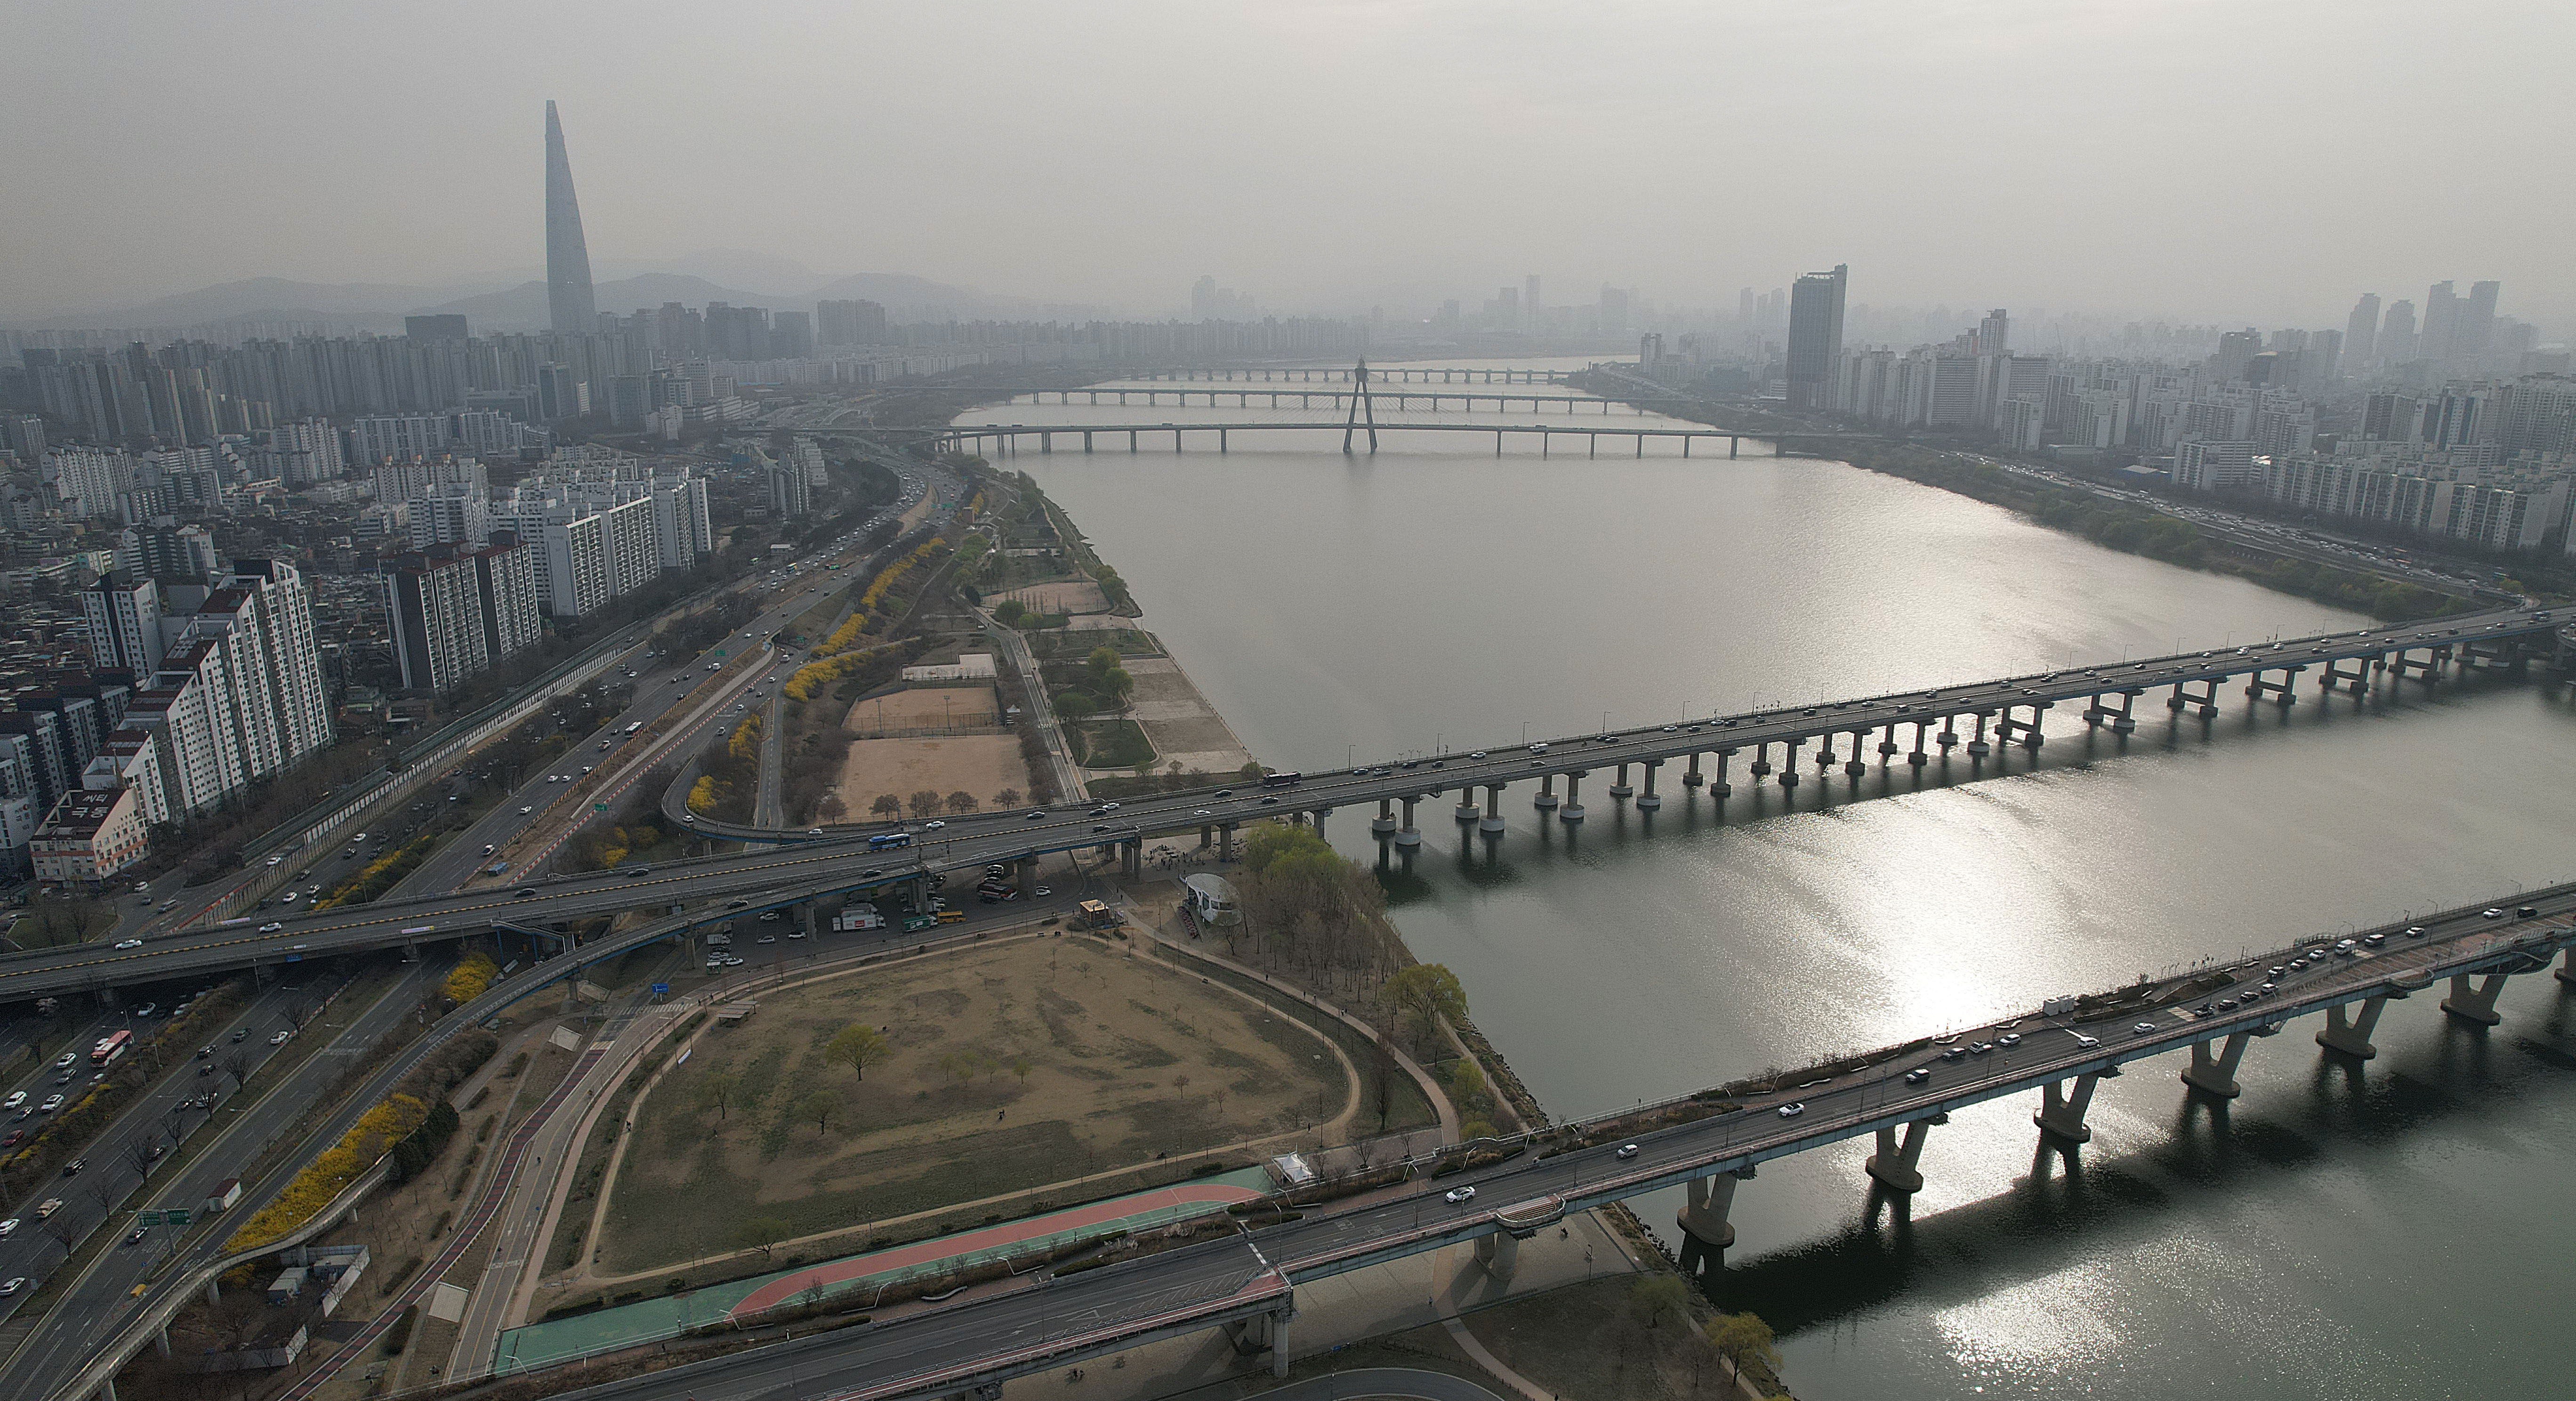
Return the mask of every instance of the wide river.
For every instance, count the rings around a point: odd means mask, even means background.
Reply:
[[[1485,840],[1428,804],[1396,919],[1416,955],[1457,969],[1482,1027],[1554,1114],[1577,1115],[1956,1026],[2165,968],[2576,874],[2576,717],[2562,688],[2500,682],[2252,709],[2233,691],[2215,722],[2177,722],[2150,696],[2132,738],[2092,737],[2061,708],[2039,761],[1889,770],[1755,796],[1743,775],[1722,815],[1667,768],[1660,813],[1633,812],[1590,781],[1580,828],[1540,818],[1526,784],[1505,793],[1506,836]],[[1032,474],[1127,577],[1155,630],[1264,762],[1304,770],[1641,724],[2361,625],[2360,616],[2086,544],[1977,502],[1829,461],[1583,446],[1396,433],[1376,456],[1347,457],[1324,435],[1237,435],[1231,452],[1068,443],[997,460]],[[2390,1006],[2366,1070],[2330,1063],[2300,1023],[2248,1050],[2238,1102],[2198,1109],[2161,1060],[2104,1083],[2077,1168],[2038,1158],[2030,1102],[1993,1101],[1931,1133],[1909,1219],[1868,1213],[1861,1142],[1768,1165],[1736,1195],[1721,1301],[1770,1319],[1801,1397],[2393,1397],[2569,1395],[2557,1334],[2576,1267],[2576,1043],[2563,984],[2529,976],[2506,990],[2498,1029],[2462,1030],[2424,997]],[[1094,423],[1324,418],[1326,410],[1172,408],[999,405],[972,421]],[[1348,854],[1378,860],[1364,812],[1342,812],[1329,831]],[[1668,1241],[1678,1193],[1633,1203]]]

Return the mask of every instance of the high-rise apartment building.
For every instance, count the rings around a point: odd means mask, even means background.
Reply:
[[[2009,348],[2009,317],[2006,308],[1994,308],[1981,320],[1975,334],[1975,351],[1981,355],[1996,355],[2005,353]]]
[[[2449,359],[2455,352],[2459,301],[2454,292],[2452,281],[2446,280],[2432,285],[2423,308],[2419,358],[2434,360]]]
[[[2482,354],[2491,348],[2501,282],[2488,280],[2474,283],[2469,296],[2460,311],[2454,341],[2458,353],[2465,355]]]
[[[553,100],[546,103],[546,211],[547,267],[551,329],[558,335],[587,334],[598,330],[594,284],[561,125]]]
[[[82,591],[81,600],[94,664],[104,668],[121,668],[146,677],[158,669],[164,653],[160,596],[154,579],[119,570],[110,572]]]
[[[876,302],[865,300],[824,300],[817,303],[815,325],[818,341],[822,346],[841,347],[885,344],[887,340],[886,308]]]
[[[2412,301],[2400,299],[2389,306],[2378,334],[2378,361],[2384,366],[2394,366],[2412,361],[2419,356],[2415,306]]]
[[[2361,370],[2375,362],[2381,309],[2380,297],[2375,293],[2367,293],[2358,299],[2346,326],[2343,350],[2345,362],[2355,370]]]
[[[1786,370],[1790,408],[1824,408],[1832,405],[1832,382],[1840,357],[1847,290],[1847,265],[1838,265],[1829,273],[1809,273],[1798,278],[1791,292],[1789,337]]]

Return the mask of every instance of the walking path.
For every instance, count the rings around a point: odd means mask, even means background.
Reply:
[[[518,1328],[504,1334],[491,1371],[503,1375],[678,1336],[693,1328],[722,1322],[749,1323],[779,1305],[837,1297],[988,1264],[1026,1258],[1120,1229],[1133,1233],[1217,1213],[1238,1202],[1259,1200],[1273,1187],[1265,1168],[1249,1168],[935,1239],[784,1270],[691,1291]]]

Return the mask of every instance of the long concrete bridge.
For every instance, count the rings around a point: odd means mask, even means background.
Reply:
[[[1651,812],[1664,803],[1663,770],[1680,764],[1679,783],[1725,803],[1741,781],[1793,790],[1803,782],[1857,781],[1875,765],[1921,767],[1965,757],[1972,771],[1999,746],[2039,749],[2050,710],[2078,704],[2083,725],[2116,736],[2136,730],[2138,702],[2161,690],[2168,714],[2186,722],[2216,715],[2224,687],[2243,680],[2246,705],[2291,706],[2311,673],[2320,700],[2393,684],[2435,684],[2456,673],[2521,670],[2542,657],[2562,665],[2568,652],[2551,611],[2517,607],[2398,625],[1553,739],[1379,762],[1346,770],[1153,795],[1106,810],[1073,806],[973,815],[902,829],[900,848],[871,850],[898,833],[884,826],[794,831],[694,823],[706,835],[778,844],[777,849],[279,917],[273,930],[242,920],[161,937],[130,951],[84,944],[0,957],[0,1004],[381,948],[412,947],[477,934],[500,922],[544,926],[639,908],[668,908],[674,923],[582,946],[583,962],[732,918],[741,909],[783,909],[891,888],[918,909],[933,875],[1003,863],[1032,884],[1042,855],[1100,850],[1138,873],[1148,839],[1187,831],[1229,853],[1241,824],[1284,816],[1322,826],[1336,810],[1375,807],[1371,831],[1402,847],[1420,843],[1419,805],[1449,799],[1454,820],[1492,835],[1507,828],[1501,795],[1518,784],[1541,820],[1584,820],[1584,784],[1607,772],[1606,797]]]
[[[1987,1023],[1938,1030],[1802,1072],[1710,1089],[1606,1117],[1453,1148],[1407,1164],[1406,1183],[1334,1201],[1300,1200],[1300,1219],[1071,1275],[1035,1272],[1026,1284],[931,1310],[565,1393],[587,1401],[666,1401],[763,1393],[794,1376],[828,1376],[842,1401],[998,1396],[1005,1383],[1167,1337],[1222,1327],[1242,1353],[1266,1356],[1275,1375],[1286,1372],[1301,1286],[1452,1245],[1470,1245],[1488,1273],[1509,1279],[1519,1244],[1574,1213],[1666,1188],[1686,1190],[1679,1222],[1689,1265],[1717,1262],[1735,1237],[1732,1220],[1760,1166],[1860,1137],[1874,1143],[1866,1168],[1873,1198],[1906,1199],[1922,1187],[1926,1138],[1953,1113],[1998,1099],[2035,1094],[2034,1123],[2043,1146],[2072,1161],[2096,1086],[2158,1057],[2182,1057],[2182,1095],[2224,1101],[2241,1093],[2233,1077],[2250,1047],[2309,1017],[2324,1019],[2313,1039],[2329,1061],[2366,1062],[2387,1007],[2448,982],[2438,1009],[2471,1035],[2500,1022],[2496,1001],[2509,978],[2542,971],[2563,952],[2576,964],[2576,884],[2515,895],[2337,938],[2303,938],[2235,963],[2059,1000]]]
[[[1696,442],[1725,440],[1729,457],[1739,456],[1741,440],[1770,441],[1782,456],[1790,443],[1828,443],[1847,440],[1877,440],[1877,435],[1852,432],[1812,432],[1752,431],[1677,424],[1659,427],[1595,427],[1564,423],[1484,424],[1388,421],[1384,422],[1244,420],[1227,422],[1066,424],[958,424],[923,436],[943,449],[992,448],[997,452],[1019,452],[1023,440],[1035,439],[1041,453],[1052,453],[1056,439],[1079,440],[1081,452],[1094,452],[1096,440],[1106,438],[1114,445],[1122,434],[1129,453],[1141,451],[1148,437],[1158,446],[1167,433],[1175,454],[1184,450],[1184,435],[1195,435],[1202,444],[1213,434],[1218,452],[1229,452],[1231,436],[1241,433],[1323,433],[1344,435],[1344,451],[1351,450],[1354,435],[1364,435],[1373,453],[1380,433],[1492,434],[1498,457],[1507,438],[1536,438],[1548,456],[1555,436],[1583,439],[1589,456],[1596,456],[1601,439],[1634,440],[1636,456],[1642,457],[1647,441],[1679,441],[1687,458]]]
[[[1272,383],[1350,383],[1356,378],[1356,367],[1311,366],[1305,367],[1163,368],[1119,372],[1122,379],[1145,381]],[[1370,366],[1366,372],[1370,383],[1545,384],[1562,383],[1570,372],[1535,368],[1388,366]]]
[[[1706,402],[1685,396],[1624,395],[1615,400],[1594,395],[1447,389],[1229,388],[1164,388],[1110,386],[1026,390],[1022,399],[1033,404],[1052,402],[1073,406],[1079,397],[1084,404],[1157,407],[1168,399],[1176,407],[1188,407],[1197,401],[1212,409],[1229,405],[1250,409],[1257,400],[1267,407],[1340,408],[1356,397],[1395,411],[1427,410],[1436,413],[1453,404],[1465,412],[1487,404],[1500,413],[1523,405],[1536,414],[1553,407],[1570,414],[1579,410],[1600,415],[1656,412],[1646,405],[1689,406]]]

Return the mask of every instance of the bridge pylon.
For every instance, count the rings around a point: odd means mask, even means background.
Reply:
[[[1362,414],[1365,409],[1369,451],[1372,456],[1378,449],[1377,428],[1374,419],[1373,400],[1369,386],[1369,375],[1364,356],[1358,360],[1354,374],[1354,391],[1346,423],[1342,449],[1346,455],[1351,454],[1353,436],[1360,424]]]

